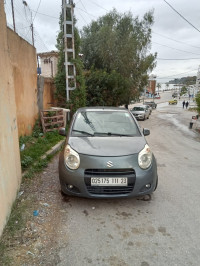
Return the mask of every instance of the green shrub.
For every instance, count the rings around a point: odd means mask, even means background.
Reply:
[[[23,157],[23,161],[22,159],[21,162],[22,169],[26,169],[27,168],[32,164],[33,160],[33,158],[29,156],[24,155],[26,156]]]

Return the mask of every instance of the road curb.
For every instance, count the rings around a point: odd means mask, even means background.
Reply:
[[[43,160],[47,158],[48,155],[53,155],[61,149],[65,142],[65,138],[64,140],[62,140],[55,145],[42,156],[39,158]],[[26,171],[22,173],[22,178],[24,178],[24,177],[28,171],[27,169]]]
[[[66,139],[62,140],[54,146],[41,157],[41,159],[47,159],[45,158],[49,155],[53,155],[62,148],[63,144],[64,145],[65,140]]]

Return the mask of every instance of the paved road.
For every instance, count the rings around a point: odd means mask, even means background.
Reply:
[[[188,111],[182,109],[181,102],[176,106],[169,106],[166,104],[161,104],[153,113],[149,120],[140,123],[141,127],[147,127],[151,129],[151,134],[147,139],[151,147],[157,158],[158,165],[159,181],[158,189],[154,194],[151,201],[144,201],[140,199],[106,200],[92,200],[72,198],[66,206],[67,214],[63,218],[64,230],[68,238],[66,247],[61,249],[59,253],[60,261],[59,266],[70,265],[78,266],[89,265],[105,265],[113,266],[122,265],[141,266],[156,265],[160,266],[165,265],[200,265],[200,209],[199,198],[200,176],[200,163],[199,159],[200,151],[200,143],[196,134],[188,129],[188,120],[191,115]]]
[[[28,222],[20,244],[17,237],[17,244],[10,249],[9,253],[13,258],[14,265],[47,265],[70,266],[164,266],[200,266],[200,206],[199,202],[200,172],[200,140],[198,135],[188,128],[189,123],[192,113],[182,109],[181,101],[175,106],[170,106],[166,103],[160,103],[148,120],[139,122],[141,127],[149,128],[151,132],[147,139],[157,159],[158,166],[159,182],[158,188],[149,202],[140,198],[108,200],[99,200],[68,197],[62,198],[58,180],[58,156],[56,156],[40,177],[34,179],[29,189],[24,189],[23,200],[33,198],[31,209],[25,212],[30,214],[36,207],[39,211],[39,215]],[[164,93],[159,103],[170,98],[170,94]]]

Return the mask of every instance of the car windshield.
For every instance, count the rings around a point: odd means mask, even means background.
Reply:
[[[142,107],[135,107],[134,106],[133,111],[144,111],[144,108]]]
[[[126,111],[90,111],[83,111],[78,113],[75,120],[72,130],[72,136],[99,136],[103,137],[108,136],[139,136],[141,135],[135,122],[130,113]]]

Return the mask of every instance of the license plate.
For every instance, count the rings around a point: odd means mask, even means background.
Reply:
[[[100,178],[93,178],[92,176],[91,181],[91,186],[126,186],[128,185],[127,178],[128,177],[118,178],[106,178],[108,177]]]

